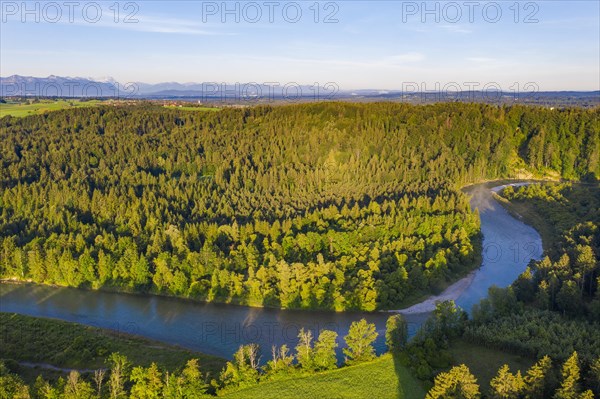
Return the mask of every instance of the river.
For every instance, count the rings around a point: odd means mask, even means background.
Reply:
[[[266,359],[272,344],[295,346],[298,330],[303,327],[314,330],[331,329],[339,333],[340,345],[352,322],[364,318],[375,324],[379,333],[376,345],[378,354],[384,351],[385,322],[390,313],[383,312],[373,313],[281,310],[220,304],[201,303],[179,299],[146,295],[135,295],[25,284],[4,284],[0,285],[0,311],[65,320],[138,335],[229,359],[241,344],[254,342],[260,344]],[[471,195],[471,207],[479,209],[483,239],[483,259],[481,267],[439,295],[407,309],[400,310],[409,322],[409,333],[413,335],[435,305],[435,300],[452,299],[465,310],[470,311],[473,305],[485,297],[490,286],[506,287],[523,272],[531,259],[540,259],[542,252],[541,238],[534,229],[511,216],[492,196],[491,183],[474,185],[464,190]]]

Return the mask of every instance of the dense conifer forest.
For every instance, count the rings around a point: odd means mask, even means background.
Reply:
[[[397,306],[423,293],[440,290],[449,281],[478,265],[479,222],[459,188],[466,184],[499,177],[546,176],[593,181],[600,175],[600,110],[558,109],[455,103],[420,106],[386,103],[366,104],[318,103],[276,107],[263,106],[201,113],[151,106],[83,108],[20,118],[0,118],[0,275],[8,278],[70,286],[160,293],[204,300],[288,308],[357,309],[369,311]],[[589,280],[573,277],[573,291],[589,289]],[[558,298],[547,306],[562,306]]]

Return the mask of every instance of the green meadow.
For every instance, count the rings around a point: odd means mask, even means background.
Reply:
[[[467,365],[472,373],[476,378],[483,390],[487,389],[492,378],[494,378],[500,368],[505,364],[509,366],[511,371],[515,373],[519,370],[524,374],[535,362],[534,359],[509,352],[474,344],[460,339],[451,343],[450,350],[454,360],[452,364],[457,365],[463,364]]]
[[[86,101],[72,100],[67,101],[65,100],[41,100],[38,102],[12,102],[0,103],[0,118],[9,115],[16,117],[23,117],[31,115],[42,114],[48,112],[67,109],[96,106],[101,103],[101,101],[95,100]]]
[[[420,382],[412,376],[411,372],[404,366],[395,361],[391,355],[386,354],[371,362],[301,377],[294,377],[262,383],[256,386],[224,395],[223,397],[233,399],[321,399],[325,398],[332,399],[340,398],[347,399],[362,399],[366,398],[389,399],[421,399],[425,397],[425,392]]]

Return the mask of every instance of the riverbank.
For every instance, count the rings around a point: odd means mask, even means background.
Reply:
[[[352,309],[339,311],[327,308],[312,308],[308,309],[300,308],[282,308],[273,306],[254,304],[237,301],[208,301],[187,297],[154,292],[141,292],[106,286],[98,288],[86,287],[74,287],[50,283],[41,282],[37,282],[30,279],[20,279],[13,277],[9,278],[0,278],[0,284],[20,285],[27,286],[31,285],[56,288],[62,288],[95,293],[111,293],[142,298],[161,298],[170,299],[202,305],[206,304],[223,305],[244,308],[289,311],[296,311],[309,313],[314,312],[327,312],[340,314],[347,313],[367,313],[367,311],[353,310]],[[411,294],[403,301],[399,303],[397,307],[403,309],[417,305],[427,300],[432,297],[432,291],[424,292],[420,291]],[[471,270],[465,275],[457,275],[458,279],[441,284],[438,288],[442,293],[449,289],[454,285],[469,277],[476,270]],[[378,309],[369,313],[390,312],[395,312],[395,310],[383,309]]]
[[[558,237],[558,233],[555,227],[550,222],[539,215],[531,205],[523,202],[510,201],[498,194],[495,194],[495,198],[513,217],[534,228],[538,231],[542,238],[543,248],[545,252],[549,249],[552,243],[557,241]]]
[[[444,290],[441,294],[429,297],[429,298],[419,303],[404,309],[393,310],[387,311],[389,312],[405,314],[418,314],[432,312],[435,308],[437,303],[451,300],[456,301],[472,283],[475,277],[477,271],[472,271],[465,277],[457,281]]]
[[[34,317],[11,313],[0,313],[0,359],[8,360],[9,365],[17,363],[21,368],[36,369],[52,376],[67,373],[72,370],[88,372],[106,367],[105,359],[112,353],[118,352],[126,356],[132,363],[148,367],[153,361],[170,371],[179,369],[190,359],[199,359],[204,371],[216,376],[225,363],[224,359],[192,351],[175,345],[171,345],[128,333],[125,326],[118,331],[89,326],[48,318]]]
[[[552,181],[550,180],[519,180],[503,179],[505,180],[490,181],[474,185],[464,186],[463,191],[471,196],[470,203],[473,211],[478,211],[480,215],[486,212],[493,212],[497,206],[501,206],[498,200],[495,192],[509,185],[514,186],[543,183]],[[406,315],[427,313],[434,310],[437,303],[451,300],[456,302],[469,288],[475,279],[479,269],[471,272],[466,276],[455,282],[446,288],[441,294],[432,296],[419,303],[409,307],[389,311]],[[510,215],[514,218],[514,213]],[[520,223],[520,218],[517,219]]]
[[[536,204],[533,200],[514,199],[510,200],[495,192],[494,197],[512,216],[531,226],[538,231],[542,238],[545,253],[549,254],[555,244],[560,241],[566,231],[568,231],[572,226],[574,218],[566,216],[562,217],[558,216],[550,217],[549,209],[541,213],[539,208],[540,204]],[[595,202],[600,192],[600,183],[578,182],[570,182],[565,181],[556,183],[569,184],[574,192],[574,198],[571,199],[571,206],[576,207],[580,204],[589,204]]]

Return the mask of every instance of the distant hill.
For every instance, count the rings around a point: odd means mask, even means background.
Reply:
[[[522,103],[552,106],[600,106],[600,91],[554,91],[517,93],[496,91],[419,92],[415,91],[363,89],[355,90],[341,90],[333,83],[320,86],[301,85],[294,83],[273,84],[208,82],[191,83],[166,82],[154,84],[139,82],[118,82],[112,78],[98,79],[75,77],[64,77],[52,75],[44,78],[15,75],[4,78],[0,77],[0,96],[5,97],[17,96],[48,97],[86,97],[156,99],[172,99],[237,102],[246,101],[290,101],[332,100],[371,101],[400,101],[412,103],[451,102],[458,101],[496,103]]]
[[[192,98],[225,99],[229,100],[259,98],[267,99],[294,98],[315,98],[334,97],[338,90],[335,86],[325,88],[318,86],[299,85],[294,83],[274,84],[207,82],[197,83],[188,83],[168,82],[153,84],[138,82],[118,82],[111,78],[100,80],[78,77],[63,77],[52,75],[45,78],[15,75],[4,78],[0,77],[0,96],[6,97],[17,96],[68,97],[97,97],[162,98]]]
[[[81,78],[63,77],[52,75],[45,78],[13,75],[5,78],[0,77],[0,95],[4,97],[17,96],[68,97],[117,97],[123,94],[124,88],[115,81],[111,79],[100,81],[87,78]]]

